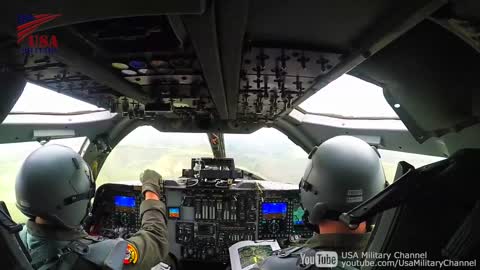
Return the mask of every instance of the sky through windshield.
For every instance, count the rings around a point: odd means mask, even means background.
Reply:
[[[39,112],[66,113],[84,111],[89,111],[103,109],[96,106],[79,100],[47,89],[30,83],[27,84],[22,94],[11,111],[14,112]]]
[[[378,86],[365,81],[350,75],[343,75],[322,89],[300,104],[300,108],[312,113],[331,114],[347,117],[365,118],[372,117],[399,118],[395,112],[387,102],[384,97],[382,88]]]

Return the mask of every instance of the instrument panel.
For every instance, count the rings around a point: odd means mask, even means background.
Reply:
[[[97,190],[92,211],[92,217],[87,221],[86,228],[88,233],[97,236],[102,236],[108,238],[127,238],[134,234],[140,228],[141,224],[139,209],[142,199],[140,193],[142,191],[134,186],[107,184],[102,186]]]
[[[208,187],[193,187],[174,181],[165,181],[168,235],[170,246],[170,252],[179,260],[229,263],[229,257],[228,248],[238,241],[249,240],[253,241],[275,239],[281,244],[297,241],[302,238],[309,238],[313,233],[303,225],[303,210],[300,204],[298,186],[266,181],[242,180],[230,186],[219,188],[214,186]],[[133,185],[106,184],[99,188],[96,195],[92,211],[92,217],[86,228],[90,234],[110,238],[122,237],[127,238],[140,229],[141,222],[139,212],[139,207],[142,200],[141,195],[141,187]]]

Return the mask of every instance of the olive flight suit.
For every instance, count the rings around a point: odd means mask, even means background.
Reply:
[[[142,223],[140,230],[125,241],[121,240],[107,240],[101,241],[88,235],[83,229],[77,230],[62,228],[52,225],[36,224],[33,220],[28,221],[20,235],[32,258],[32,266],[38,270],[57,269],[102,269],[104,263],[116,264],[117,269],[130,269],[149,270],[167,257],[168,253],[168,245],[165,204],[161,201],[151,200],[144,200],[140,206],[140,211]]]

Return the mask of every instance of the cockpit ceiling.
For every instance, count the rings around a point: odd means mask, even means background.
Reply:
[[[282,44],[288,46],[308,48],[322,48],[345,53],[353,49],[358,41],[380,21],[391,15],[394,9],[400,9],[398,1],[385,1],[381,0],[365,1],[357,1],[341,0],[337,1],[319,0],[297,1],[283,1],[267,0],[265,1],[251,1],[249,9],[249,17],[247,29],[248,37],[256,42],[266,44]]]
[[[181,6],[169,7],[168,12],[159,7],[159,12],[152,11],[99,19],[99,14],[81,19],[77,12],[69,24],[67,10],[63,10],[61,25],[53,24],[37,33],[55,34],[60,44],[58,51],[50,55],[34,54],[24,59],[25,75],[28,81],[97,105],[131,118],[163,123],[165,131],[175,126],[176,131],[193,129],[232,132],[250,132],[263,125],[270,125],[290,112],[297,105],[330,82],[347,72],[384,86],[388,101],[401,103],[400,116],[419,141],[431,136],[443,135],[437,130],[452,128],[449,124],[425,113],[441,113],[440,109],[416,110],[419,100],[438,100],[437,106],[446,105],[434,91],[426,91],[421,99],[411,101],[406,96],[420,97],[409,92],[426,86],[419,78],[410,81],[406,72],[416,70],[412,77],[427,69],[448,65],[439,55],[452,43],[456,49],[463,49],[469,45],[455,46],[462,40],[440,24],[431,22],[448,6],[446,1],[389,1],[377,0],[365,2],[347,0],[333,1],[306,0],[281,2],[272,0],[252,1],[223,0],[202,2],[199,6],[190,1],[188,11],[182,12]],[[433,38],[445,44],[432,50],[431,57],[438,60],[419,63],[395,49],[402,46],[427,48],[427,42]],[[460,115],[472,112],[459,110],[453,114],[455,125],[475,122]],[[382,58],[409,61],[411,68],[402,68],[402,64],[391,65],[391,61]],[[469,55],[454,51],[459,63]],[[392,76],[394,69],[399,69],[398,76]],[[423,79],[432,80],[433,73]],[[479,55],[473,53],[472,61]],[[456,103],[452,110],[459,109]]]
[[[28,80],[34,83],[94,104],[109,109],[113,112],[121,111],[132,117],[153,118],[157,115],[167,115],[173,113],[186,116],[216,114],[215,106],[203,78],[201,68],[193,52],[172,52],[171,56],[163,50],[159,53],[151,52],[151,56],[145,57],[144,51],[122,54],[116,46],[114,55],[97,54],[97,59],[102,61],[112,75],[124,80],[141,95],[142,100],[122,95],[104,84],[98,82],[74,68],[59,61],[54,57],[35,55],[27,58],[25,68]],[[339,63],[340,54],[320,51],[273,48],[251,47],[244,52],[241,66],[237,118],[241,120],[272,121],[283,111],[292,108],[292,104],[312,86],[316,77],[325,74]],[[128,45],[140,44],[138,39],[122,40],[125,50],[136,49]]]
[[[64,44],[58,53],[51,56],[35,55],[28,58],[25,66],[28,80],[46,87],[135,118],[154,118],[158,116],[170,118],[225,118],[266,123],[272,122],[283,112],[289,111],[305,93],[314,91],[314,82],[334,69],[364,32],[389,13],[392,6],[384,1],[373,1],[367,6],[351,1],[340,1],[332,5],[326,1],[305,1],[300,5],[293,3],[278,4],[273,1],[253,1],[250,5],[213,3],[204,14],[205,20],[197,19],[192,16],[148,16],[119,18],[82,23],[50,30]],[[196,30],[201,30],[203,26],[217,29],[217,42],[232,37],[224,13],[238,6],[238,13],[231,16],[248,18],[246,24],[234,25],[232,31],[240,31],[238,51],[231,52],[239,61],[237,67],[221,67],[216,77],[224,76],[224,82],[219,84],[224,100],[216,91],[216,83],[210,79],[215,60],[209,59],[204,64],[209,35],[205,35],[203,43],[196,40]],[[227,60],[232,57],[225,53],[221,43],[215,53]],[[209,24],[212,17],[227,26]],[[229,106],[226,113],[223,108],[225,101]],[[326,15],[318,17],[318,11]],[[237,75],[229,76],[234,71]]]
[[[136,118],[154,118],[161,116],[169,118],[220,117],[203,75],[201,64],[191,43],[187,40],[179,40],[171,26],[166,16],[125,18],[85,23],[49,31],[56,34],[68,48],[61,48],[57,55],[48,56],[35,54],[26,58],[25,70],[28,80],[34,83],[94,104]],[[248,41],[243,48],[240,67],[236,115],[233,119],[260,121],[267,122],[272,121],[282,112],[292,108],[292,104],[310,88],[316,78],[327,73],[339,63],[341,54],[328,51],[316,50],[259,47]]]

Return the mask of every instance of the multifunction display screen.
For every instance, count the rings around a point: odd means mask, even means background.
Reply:
[[[285,202],[264,202],[266,203],[262,203],[262,213],[263,217],[267,220],[276,219],[282,219],[286,217],[287,213],[287,203]]]
[[[134,208],[136,204],[135,197],[121,196],[114,196],[114,198],[115,206],[120,207]]]
[[[296,225],[304,225],[303,217],[304,215],[304,210],[300,205],[298,208],[293,210],[293,224]]]

